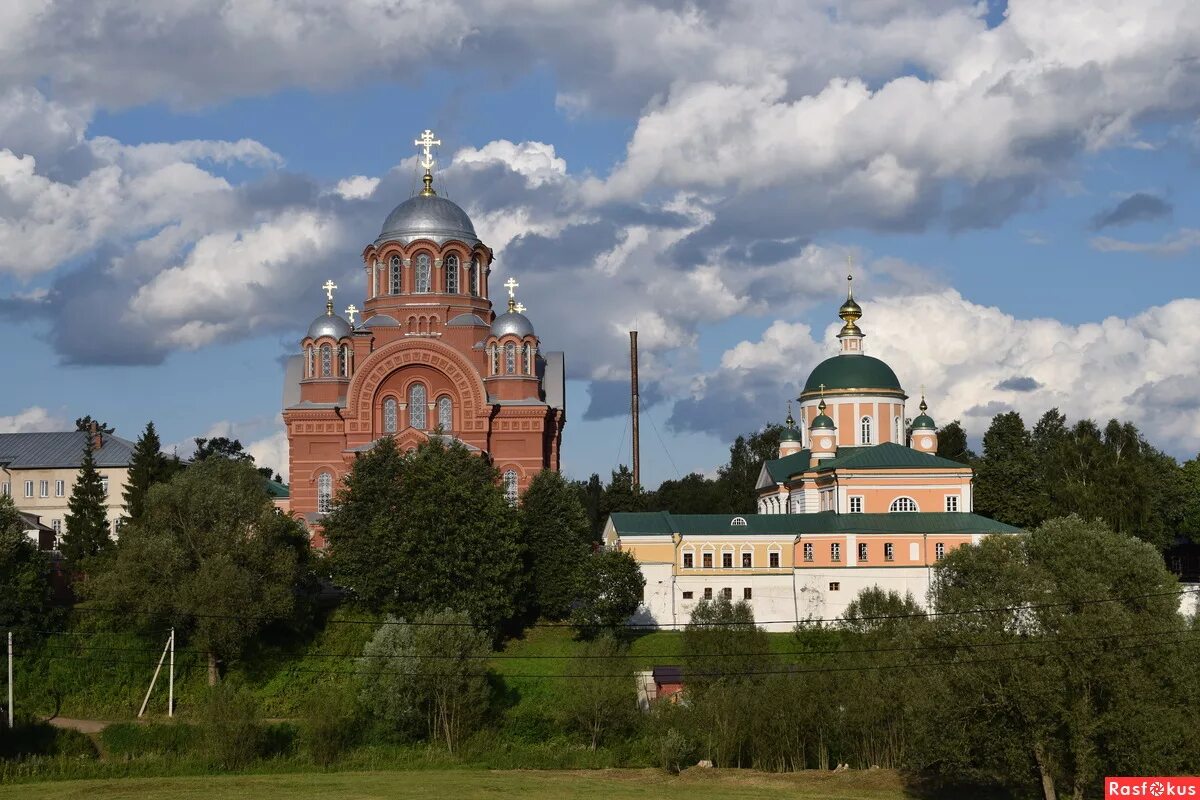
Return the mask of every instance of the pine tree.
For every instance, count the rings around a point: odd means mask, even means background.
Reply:
[[[150,421],[136,443],[130,464],[126,487],[123,494],[127,517],[131,520],[139,519],[143,512],[146,495],[152,485],[167,480],[172,472],[168,460],[161,452],[161,442],[155,428],[154,423]]]
[[[68,502],[69,511],[66,517],[66,531],[63,537],[62,550],[65,559],[78,569],[90,558],[99,554],[111,544],[106,513],[106,495],[101,477],[96,467],[93,440],[89,437],[85,446],[82,463]]]

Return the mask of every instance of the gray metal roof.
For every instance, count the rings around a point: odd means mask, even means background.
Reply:
[[[492,336],[499,337],[509,334],[522,337],[535,335],[533,326],[529,319],[524,315],[514,311],[509,311],[497,317],[492,324],[490,331]]]
[[[380,313],[372,316],[362,323],[362,327],[367,328],[394,326],[399,324],[395,318],[387,314]]]
[[[486,326],[487,324],[484,320],[474,313],[464,313],[456,316],[447,323],[448,326]]]
[[[326,313],[318,317],[311,323],[307,332],[307,337],[313,339],[326,336],[338,339],[349,335],[352,329],[349,323],[340,316],[330,313]]]
[[[82,460],[84,450],[89,434],[82,431],[64,432],[10,433],[0,435],[0,464],[10,469],[59,468],[78,468]],[[131,461],[134,443],[110,434],[103,437],[103,445],[95,456],[97,467],[127,467]]]
[[[430,239],[440,244],[452,239],[474,244],[479,242],[470,218],[457,204],[443,197],[432,195],[417,195],[398,205],[387,217],[377,242],[392,241],[410,242],[419,239]]]

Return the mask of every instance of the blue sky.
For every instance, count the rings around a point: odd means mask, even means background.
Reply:
[[[997,409],[1133,419],[1158,445],[1183,458],[1200,451],[1198,253],[1200,249],[1200,76],[1187,57],[1200,47],[1200,28],[1183,0],[1141,10],[1124,4],[844,4],[695,3],[676,8],[641,4],[415,3],[288,0],[263,20],[256,4],[196,2],[147,18],[139,3],[12,6],[0,58],[0,336],[10,343],[8,390],[0,394],[0,429],[50,429],[90,412],[132,437],[151,418],[171,445],[216,432],[242,437],[264,463],[285,466],[280,424],[281,362],[323,304],[318,285],[331,276],[342,286],[337,302],[362,304],[358,255],[391,207],[409,197],[415,177],[411,140],[426,126],[440,135],[439,180],[497,252],[496,281],[515,275],[545,348],[566,350],[569,379],[565,469],[576,478],[628,461],[624,330],[642,329],[645,415],[641,445],[646,483],[718,467],[733,436],[778,419],[812,367],[828,354],[848,253],[854,257],[869,351],[891,362],[912,395],[924,383],[936,419],[961,418],[977,438]],[[67,21],[87,22],[77,46],[64,53],[53,32]],[[996,388],[1010,377],[1032,377],[1031,392]]]

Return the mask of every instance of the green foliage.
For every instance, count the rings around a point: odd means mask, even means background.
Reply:
[[[6,721],[0,728],[0,759],[13,759],[34,756],[52,756],[78,758],[94,758],[97,754],[96,747],[87,736],[74,730],[56,728],[45,722],[22,717],[18,714],[13,728],[9,728]]]
[[[323,767],[331,766],[356,743],[359,737],[358,711],[353,695],[342,685],[328,685],[322,687],[310,696],[303,709],[300,730],[300,742],[316,764]]]
[[[101,434],[110,435],[115,432],[115,428],[108,424],[94,419],[89,415],[75,419],[76,431],[87,432],[91,433],[93,425],[96,427],[96,431]]]
[[[606,486],[600,501],[600,510],[601,524],[614,512],[633,512],[642,511],[647,509],[648,498],[641,484],[634,484],[632,473],[627,465],[622,464],[611,473],[611,482]]]
[[[670,727],[656,740],[658,760],[662,769],[672,775],[678,775],[683,768],[692,760],[695,750],[695,746],[687,737],[674,727]]]
[[[210,682],[215,682],[217,660],[236,656],[269,621],[287,619],[295,607],[294,591],[303,574],[308,542],[298,522],[277,512],[265,492],[259,476],[249,464],[223,459],[208,459],[175,476],[170,483],[154,486],[147,497],[143,517],[124,528],[119,544],[84,587],[86,596],[107,611],[132,611],[139,622],[174,627],[190,643],[210,656]]]
[[[202,744],[204,731],[198,726],[175,722],[143,724],[135,723],[118,723],[107,725],[100,734],[100,741],[108,758],[130,759],[152,755],[178,755],[190,753]]]
[[[711,514],[724,513],[728,506],[726,486],[720,482],[708,479],[698,473],[692,473],[680,479],[664,481],[655,492],[651,506],[654,510],[664,510],[674,514]]]
[[[1007,412],[995,416],[983,439],[983,457],[979,462],[975,472],[974,508],[976,512],[1019,527],[1030,528],[1045,518],[1048,508],[1043,484],[1039,479],[1039,465],[1030,434],[1017,412]]]
[[[587,516],[576,491],[559,473],[545,469],[534,477],[522,498],[520,517],[522,538],[530,565],[531,590],[534,604],[544,618],[555,620],[565,618],[575,597],[580,565],[590,552],[590,531]]]
[[[754,513],[757,509],[757,497],[755,486],[764,462],[778,457],[780,438],[784,430],[784,426],[772,423],[747,437],[739,436],[730,448],[730,459],[727,465],[719,469],[719,479],[724,488],[726,499],[725,513]]]
[[[27,642],[36,638],[35,631],[49,629],[57,616],[51,604],[52,588],[48,579],[48,566],[43,555],[24,533],[21,518],[11,497],[7,495],[0,495],[0,631],[14,631],[20,639]]]
[[[220,458],[243,462],[254,462],[253,456],[246,452],[240,440],[226,437],[214,437],[210,438],[194,437],[195,449],[192,458],[193,463],[201,462],[211,458]]]
[[[959,420],[953,420],[940,428],[937,433],[937,440],[938,444],[936,455],[940,457],[950,459],[969,466],[973,464],[978,456],[969,448],[967,435]]]
[[[81,465],[68,502],[68,512],[65,518],[66,529],[62,539],[61,549],[64,557],[76,570],[87,567],[90,560],[107,551],[112,545],[106,513],[106,496],[101,477],[96,466],[93,442],[89,439],[85,445]]]
[[[573,483],[581,504],[584,508],[589,522],[592,541],[600,541],[602,537],[602,532],[606,519],[602,513],[602,506],[604,491],[604,487],[598,474],[593,473],[587,481],[577,481]]]
[[[578,600],[571,612],[571,622],[581,636],[590,637],[603,630],[615,631],[623,627],[637,609],[643,598],[645,579],[635,558],[629,552],[605,550],[593,554],[584,560],[579,572]]]
[[[161,452],[161,442],[152,420],[147,425],[135,445],[129,467],[127,483],[123,495],[127,515],[129,519],[137,519],[142,515],[146,496],[151,486],[167,481],[183,467],[178,458],[170,458]]]
[[[264,727],[259,720],[257,705],[252,694],[242,687],[227,682],[213,688],[207,701],[202,710],[202,743],[203,751],[214,766],[224,770],[232,770],[245,767],[266,753],[270,742]]]
[[[495,628],[517,616],[524,587],[523,561],[516,510],[508,505],[498,484],[498,473],[490,464],[457,443],[448,447],[436,440],[425,443],[410,453],[400,454],[391,438],[385,438],[372,450],[357,459],[337,499],[336,509],[324,520],[335,579],[371,609],[408,614],[447,607],[464,612],[484,627]]]
[[[635,681],[628,646],[609,633],[586,643],[567,675],[573,675],[573,688],[565,697],[559,709],[564,727],[590,741],[590,749],[594,750],[608,739],[628,734],[637,728],[639,713],[637,706]]]
[[[424,738],[442,743],[450,753],[456,752],[465,738],[482,724],[490,693],[484,659],[490,651],[490,635],[472,626],[466,614],[449,610],[438,612],[426,612],[416,617],[411,624],[389,617],[365,648],[360,667],[362,706],[391,730],[406,738]]]

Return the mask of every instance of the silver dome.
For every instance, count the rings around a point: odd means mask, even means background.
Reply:
[[[431,239],[440,244],[452,239],[474,244],[479,242],[472,223],[467,214],[454,202],[436,195],[418,195],[407,200],[396,207],[387,217],[377,242],[390,241],[410,242],[422,238]]]
[[[491,335],[498,338],[505,335],[512,334],[518,337],[531,336],[535,335],[533,326],[527,317],[515,311],[509,311],[497,317],[492,324],[490,330]]]
[[[350,335],[352,328],[346,320],[337,315],[326,313],[316,318],[309,327],[307,334],[308,338],[314,339],[324,336],[328,336],[337,339]]]

